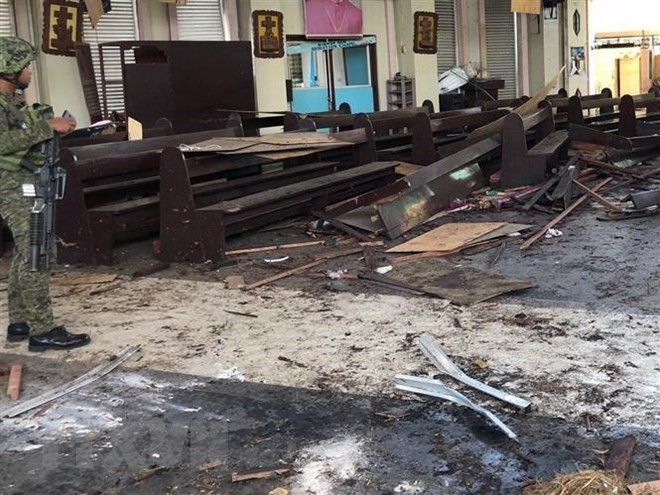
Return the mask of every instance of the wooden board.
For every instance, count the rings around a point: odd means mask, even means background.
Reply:
[[[490,233],[505,226],[505,223],[497,222],[485,222],[481,223],[450,223],[443,225],[398,246],[391,248],[386,252],[393,253],[439,251],[451,251],[465,245],[473,242],[485,235]]]
[[[387,276],[417,288],[426,293],[430,293],[458,304],[469,305],[488,300],[506,293],[532,288],[535,286],[528,282],[499,275],[492,274],[468,267],[457,267],[452,263],[436,259],[426,262],[430,264],[430,270],[423,270],[415,263],[397,265],[395,270]]]
[[[528,14],[541,15],[541,0],[512,0],[511,5],[511,12],[525,13]]]
[[[648,482],[631,485],[628,485],[628,489],[629,489],[632,495],[660,495],[660,481],[651,481],[653,482]]]
[[[529,229],[533,227],[533,225],[523,224],[506,224],[501,227],[485,235],[480,237],[474,241],[469,244],[479,243],[493,239],[506,236]]]

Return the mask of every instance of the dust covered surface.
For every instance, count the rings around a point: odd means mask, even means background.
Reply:
[[[638,440],[629,477],[636,482],[660,478],[658,318],[660,307],[660,273],[656,254],[658,218],[599,223],[596,212],[573,214],[560,228],[564,236],[547,240],[523,254],[512,237],[495,265],[494,251],[449,257],[450,262],[532,282],[535,288],[468,307],[457,307],[443,300],[410,295],[349,278],[330,280],[315,272],[305,277],[292,277],[253,291],[229,290],[224,283],[226,276],[242,275],[248,283],[307,262],[334,248],[322,247],[235,257],[223,264],[175,265],[148,277],[134,278],[130,273],[150,261],[150,242],[125,245],[116,250],[117,266],[100,268],[61,267],[58,276],[74,277],[91,273],[119,273],[117,282],[87,286],[53,286],[57,318],[73,330],[90,330],[93,344],[75,351],[31,356],[22,344],[3,344],[2,369],[12,362],[26,363],[23,397],[28,398],[73,378],[130,344],[142,344],[142,351],[103,381],[57,401],[52,407],[0,423],[1,493],[265,493],[282,486],[294,493],[329,494],[357,493],[512,494],[528,478],[549,479],[557,473],[601,467],[611,440],[631,432]],[[533,411],[524,414],[447,378],[443,381],[493,411],[519,435],[520,445],[506,439],[475,413],[447,403],[396,392],[390,382],[396,372],[430,377],[437,374],[414,344],[415,337],[428,332],[466,373],[534,402]],[[286,229],[240,236],[231,241],[236,248],[305,241],[303,220]],[[503,212],[453,216],[452,221],[503,221],[543,224],[548,217]],[[293,469],[282,479],[229,483],[230,473],[286,465]],[[347,270],[351,275],[364,266],[359,254],[330,261],[317,270]],[[415,263],[421,273],[433,270],[434,259]],[[284,255],[291,258],[275,265],[263,260]],[[199,472],[198,466],[220,460],[218,467]]]

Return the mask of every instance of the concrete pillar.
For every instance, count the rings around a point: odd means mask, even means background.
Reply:
[[[568,85],[567,89],[570,96],[578,90],[584,95],[589,94],[589,64],[590,64],[588,8],[589,6],[587,0],[567,0],[566,5],[566,28],[568,45],[566,54],[568,77]],[[580,74],[575,74],[571,75],[571,47],[583,47],[586,59],[581,64]],[[580,27],[578,35],[574,32],[574,14],[577,10],[580,20]]]
[[[419,107],[424,100],[429,99],[434,103],[436,109],[439,105],[438,97],[439,91],[437,76],[438,74],[437,59],[436,55],[415,54],[413,48],[414,13],[418,11],[435,12],[435,5],[433,0],[395,0],[395,23],[398,52],[398,63],[401,74],[415,79],[415,87],[416,103]]]

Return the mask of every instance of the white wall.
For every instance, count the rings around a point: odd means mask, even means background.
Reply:
[[[591,24],[594,34],[606,32],[636,31],[647,30],[660,30],[660,5],[658,0],[593,0],[591,12]],[[583,3],[587,0],[582,0]]]

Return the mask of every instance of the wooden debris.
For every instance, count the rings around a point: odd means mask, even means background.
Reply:
[[[366,272],[358,275],[359,278],[367,280],[396,289],[401,289],[419,294],[429,295],[429,296],[441,298],[439,295],[429,292],[422,288],[412,286],[401,281],[393,279],[384,275],[374,273]]]
[[[290,276],[304,272],[312,268],[320,265],[329,260],[362,252],[362,247],[324,254],[320,256],[314,261],[304,265],[296,267],[253,283],[246,286],[245,289],[249,290],[263,286]]]
[[[617,212],[621,212],[621,209],[606,199],[596,192],[592,190],[586,186],[576,179],[574,179],[573,182],[576,186],[586,194],[609,210]]]
[[[118,278],[118,274],[92,274],[78,277],[56,277],[51,280],[51,284],[59,286],[92,285],[114,282]]]
[[[243,275],[233,275],[225,278],[225,282],[228,289],[232,290],[241,289],[245,287],[245,281]]]
[[[215,460],[201,465],[198,467],[198,471],[201,472],[206,472],[215,468],[219,467],[224,464],[224,462],[219,460]]]
[[[258,315],[253,314],[230,310],[225,309],[224,311],[230,314],[248,317],[254,318],[258,318]]]
[[[600,471],[586,471],[565,475],[561,475],[548,482],[535,483],[527,486],[522,489],[523,495],[600,495],[625,494],[625,488],[619,479],[611,473]]]
[[[488,265],[491,269],[498,262],[506,247],[506,241],[502,241],[497,251],[490,261]]]
[[[103,286],[99,286],[90,290],[89,295],[97,295],[108,292],[115,289],[119,288],[122,285],[121,282],[116,282],[118,283],[115,283]]]
[[[636,484],[632,485],[628,485],[628,489],[632,495],[660,495],[660,479],[659,481],[655,481]]]
[[[286,489],[281,487],[279,487],[269,492],[268,495],[289,495],[289,490]]]
[[[171,467],[165,466],[158,466],[144,471],[135,475],[134,480],[135,483],[138,483],[147,479],[159,473],[167,471],[171,469]]]
[[[19,399],[22,379],[22,364],[15,364],[10,366],[10,371],[7,392],[8,397],[12,400],[15,401]]]
[[[544,186],[540,188],[530,200],[523,206],[523,210],[528,211],[533,208],[536,204],[553,186],[559,182],[560,176],[555,176],[546,182]]]
[[[636,438],[631,435],[615,440],[610,450],[609,456],[605,464],[605,469],[614,472],[621,478],[625,478],[629,468],[634,448],[636,444]]]
[[[284,467],[280,468],[277,468],[265,470],[257,470],[249,471],[241,473],[232,473],[231,478],[231,482],[239,482],[248,480],[263,479],[269,479],[285,475],[291,471],[291,467]]]
[[[144,277],[167,269],[170,267],[170,263],[161,261],[157,261],[159,262],[151,263],[146,266],[137,269],[131,274],[135,278]]]
[[[484,222],[480,223],[451,223],[443,225],[413,239],[388,250],[387,253],[417,252],[442,251],[440,252],[452,251],[465,246],[476,241],[481,237],[504,226],[506,223],[498,222]]]
[[[362,233],[331,216],[319,211],[313,211],[312,215],[328,223],[337,229],[355,238],[360,241],[366,242],[370,242],[371,238],[367,235]]]
[[[558,224],[565,218],[570,215],[573,211],[587,200],[588,196],[585,195],[576,200],[572,205],[548,223],[536,234],[521,245],[520,250],[526,250],[539,240],[544,237],[547,231]],[[612,181],[612,178],[607,178],[591,190],[596,192]]]
[[[310,241],[308,242],[295,243],[289,244],[279,245],[275,245],[260,247],[226,251],[225,254],[228,255],[238,255],[254,253],[266,252],[278,250],[291,249],[302,248],[323,245],[325,241]]]

